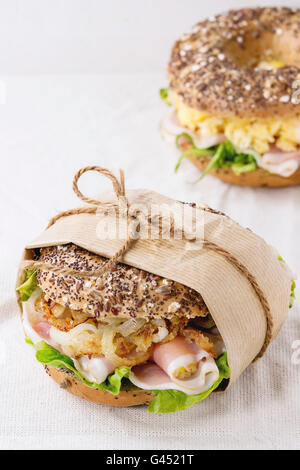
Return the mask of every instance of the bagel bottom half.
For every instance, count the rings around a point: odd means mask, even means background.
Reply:
[[[259,168],[251,172],[246,173],[242,173],[239,175],[235,174],[233,170],[229,167],[227,168],[221,168],[213,169],[208,173],[215,177],[216,177],[225,182],[238,185],[253,187],[286,187],[300,184],[300,167],[294,174],[289,177],[284,177],[274,174],[269,174],[266,170]],[[207,158],[200,157],[196,158],[189,158],[201,171],[205,170],[208,164]]]
[[[139,389],[133,385],[128,384],[128,386],[122,386],[122,389],[118,395],[114,395],[107,391],[103,390],[92,389],[80,381],[76,379],[75,375],[70,371],[62,369],[58,369],[48,366],[44,366],[46,372],[61,388],[74,395],[95,403],[105,405],[121,407],[125,407],[141,405],[149,405],[154,398],[154,396],[151,391]]]
[[[256,170],[238,175],[229,167],[226,168],[214,168],[210,170],[209,174],[227,183],[238,185],[253,187],[286,187],[300,184],[300,167],[295,173],[289,177],[283,177],[279,175],[270,173],[266,170],[258,167]],[[186,157],[203,172],[206,168],[210,160],[205,157]],[[181,151],[185,151],[189,148],[186,143],[179,146]]]

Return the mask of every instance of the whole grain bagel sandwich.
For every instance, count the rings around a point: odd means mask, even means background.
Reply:
[[[119,263],[111,270],[105,273],[95,287],[95,277],[86,278],[64,275],[51,269],[27,270],[25,279],[18,289],[23,308],[22,319],[27,341],[35,347],[37,359],[45,365],[46,371],[62,388],[73,394],[97,403],[118,406],[129,406],[152,403],[148,410],[155,412],[169,412],[178,410],[177,398],[181,400],[179,409],[184,409],[201,400],[219,387],[224,387],[229,376],[224,343],[200,294],[181,284],[124,264]],[[101,268],[107,259],[71,244],[43,248],[36,253],[36,260],[51,266],[74,269],[78,272],[94,271]],[[174,394],[181,392],[178,397],[169,397],[169,390]],[[155,401],[155,392],[159,395]]]
[[[202,21],[195,25],[191,32],[178,39],[173,47],[168,69],[169,87],[161,90],[161,96],[172,107],[162,124],[163,135],[169,140],[176,143],[182,154],[176,168],[184,157],[189,159],[203,172],[202,177],[209,172],[223,181],[239,185],[276,187],[300,184],[300,101],[299,97],[300,79],[300,9],[278,8],[250,8],[230,11]]]
[[[263,356],[272,341],[279,332],[295,299],[295,276],[279,254],[260,237],[232,220],[223,213],[202,204],[180,202],[149,190],[126,190],[124,173],[120,169],[120,180],[105,167],[89,166],[80,169],[73,178],[73,191],[85,205],[56,214],[42,233],[25,247],[20,263],[17,278],[17,298],[27,342],[36,349],[36,359],[45,366],[47,372],[64,390],[96,403],[119,406],[149,404],[148,411],[156,413],[168,413],[187,409],[216,391],[223,391],[232,385],[250,364]],[[83,174],[93,171],[112,181],[113,191],[103,192],[97,200],[89,198],[79,190],[78,181]]]

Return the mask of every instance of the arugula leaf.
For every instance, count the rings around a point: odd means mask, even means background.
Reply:
[[[67,369],[73,372],[76,377],[81,381],[91,388],[101,390],[105,390],[115,395],[119,394],[121,387],[123,378],[129,378],[129,369],[126,367],[117,368],[102,384],[99,384],[86,380],[80,372],[75,367],[73,360],[69,357],[60,353],[60,352],[45,342],[43,341],[35,344],[28,338],[26,338],[26,342],[31,345],[36,349],[36,359],[43,364],[60,369]]]
[[[195,158],[203,156],[208,157],[206,156],[211,156],[215,154],[215,147],[208,148],[204,149],[200,149],[195,146],[192,137],[188,134],[184,132],[180,133],[182,134],[177,135],[176,140],[176,145],[178,149],[179,147],[179,142],[180,138],[184,138],[185,139],[192,144],[192,146],[181,154],[179,158],[175,167],[175,173],[178,170],[181,163],[183,159],[187,157],[191,158]]]
[[[167,88],[161,88],[159,91],[160,96],[162,100],[164,100],[170,107],[171,105],[171,103],[169,97],[169,92],[170,88],[169,87]]]
[[[193,147],[195,147],[194,142],[191,136],[185,132],[183,132],[179,134],[176,137],[176,144],[177,148],[181,148],[179,146],[179,139],[182,138],[186,139],[188,142],[192,143]]]
[[[236,156],[236,152],[231,142],[227,139],[224,143],[224,147],[225,153],[228,159],[233,158]]]
[[[234,172],[238,175],[242,173],[254,171],[257,167],[256,161],[253,155],[249,154],[238,154],[229,140],[226,140],[221,144],[204,149],[200,149],[196,147],[191,136],[185,132],[184,132],[176,136],[176,142],[177,148],[180,148],[179,143],[180,138],[183,138],[192,144],[190,148],[183,152],[180,156],[175,167],[175,171],[176,173],[183,159],[187,157],[192,158],[196,158],[201,156],[212,157],[206,168],[199,179],[197,179],[195,183],[200,181],[211,171],[213,167],[218,168],[231,167]]]
[[[202,174],[194,183],[200,182],[211,170],[213,167],[217,165],[221,158],[222,158],[225,151],[225,147],[224,144],[220,144],[218,147],[216,152],[214,156],[213,156],[205,169]]]
[[[21,302],[24,302],[28,300],[37,287],[38,285],[37,277],[35,269],[27,269],[25,275],[25,280],[23,284],[19,286],[16,290],[19,291],[20,295]]]
[[[205,392],[197,395],[188,395],[180,391],[174,390],[153,390],[152,393],[156,396],[147,409],[150,413],[170,413],[187,409],[196,403],[201,401],[211,394],[215,390],[216,390],[224,379],[228,379],[230,376],[230,370],[227,363],[227,354],[225,353],[217,359],[217,363],[219,370],[219,378],[211,388]]]
[[[257,166],[255,162],[251,162],[253,163],[244,164],[240,163],[235,163],[231,166],[232,168],[232,169],[236,175],[239,175],[243,173],[250,172],[255,170]]]

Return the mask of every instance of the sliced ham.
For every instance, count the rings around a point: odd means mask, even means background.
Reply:
[[[183,337],[177,337],[171,341],[164,343],[159,344],[154,347],[153,356],[153,361],[158,365],[171,377],[174,371],[181,367],[187,366],[191,364],[197,364],[197,353],[193,344],[188,342]]]
[[[170,380],[169,376],[157,365],[154,363],[148,363],[136,366],[131,370],[129,377],[130,381],[135,385],[140,388],[147,390],[166,390],[175,389],[180,390],[180,388]]]
[[[50,339],[50,325],[45,321],[41,321],[43,322],[39,322],[33,325],[32,325],[35,332],[41,337],[48,340]]]
[[[150,389],[165,390],[172,389],[179,390],[187,394],[192,395],[202,393],[206,391],[215,383],[219,376],[219,370],[213,358],[205,351],[201,349],[196,345],[180,337],[178,337],[167,343],[156,345],[153,354],[153,359],[154,363],[149,363],[134,367],[131,371],[129,378],[133,384],[144,389]],[[187,378],[181,379],[177,378],[176,371],[181,368],[186,368],[192,364],[196,364],[196,372]]]
[[[76,368],[88,381],[93,382],[100,384],[105,381],[108,376],[115,370],[115,365],[109,360],[104,357],[94,357],[90,358],[87,356],[82,356],[77,360],[73,358],[74,363]]]
[[[298,169],[300,165],[300,147],[297,151],[291,152],[285,152],[281,150],[277,147],[273,145],[267,153],[262,156],[259,162],[259,166],[271,172],[271,173],[278,174],[284,177],[288,177],[295,173]]]

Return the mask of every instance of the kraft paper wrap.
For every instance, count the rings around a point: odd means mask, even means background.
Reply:
[[[278,260],[274,252],[263,239],[222,214],[209,211],[200,207],[195,209],[202,218],[203,226],[198,241],[179,240],[175,239],[163,240],[140,239],[134,242],[120,261],[155,274],[181,283],[199,292],[203,298],[223,338],[228,354],[228,363],[231,370],[230,384],[234,382],[251,362],[258,356],[264,345],[267,325],[266,315],[260,299],[247,277],[243,274],[222,255],[202,246],[201,239],[209,240],[234,255],[249,271],[256,279],[269,304],[271,314],[273,321],[272,340],[277,335],[288,313],[291,281],[283,263]],[[100,215],[90,214],[76,214],[61,218],[26,247],[23,259],[32,259],[33,253],[32,249],[63,244],[72,243],[97,254],[111,258],[122,245],[125,240],[102,240],[97,237],[96,230]],[[156,204],[170,204],[174,210],[175,201],[159,194],[148,190],[133,190],[125,192],[129,203]],[[116,201],[115,195],[110,192],[102,195],[99,199],[103,201]],[[177,203],[176,210],[180,213],[182,204]],[[18,283],[21,279],[23,269],[20,269]]]

